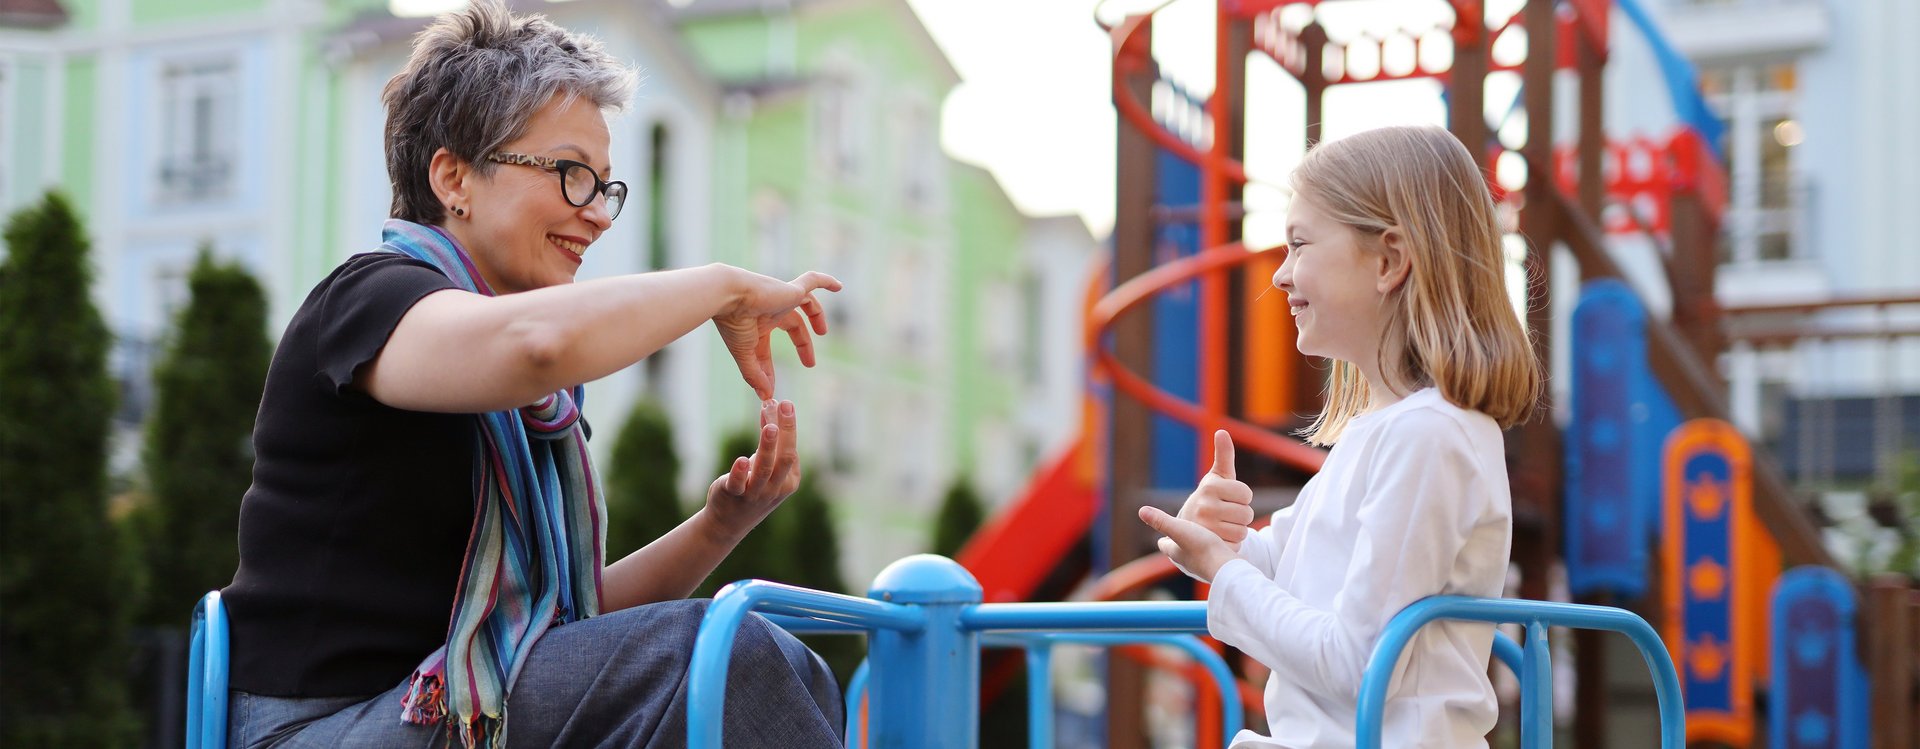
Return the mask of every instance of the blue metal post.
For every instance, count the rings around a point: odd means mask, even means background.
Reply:
[[[1043,640],[1028,644],[1026,652],[1029,710],[1029,737],[1028,746],[1032,749],[1048,749],[1053,746],[1054,738],[1053,721],[1054,709],[1052,702],[1051,675],[1051,643]]]
[[[891,603],[912,605],[922,616],[925,625],[912,631],[882,630],[874,632],[870,641],[869,746],[877,749],[938,748],[972,749],[978,742],[979,687],[979,635],[961,625],[962,611],[981,602],[983,589],[963,567],[946,557],[923,554],[899,559],[880,572],[870,589],[868,597]]]
[[[865,747],[865,733],[864,726],[860,720],[862,703],[866,697],[866,687],[870,669],[870,661],[864,659],[850,677],[844,700],[846,714],[845,723],[845,733],[848,747]]]
[[[1523,669],[1521,673],[1521,746],[1527,749],[1551,749],[1553,738],[1553,727],[1551,653],[1548,642],[1548,626],[1538,619],[1526,623],[1523,650]]]
[[[227,734],[226,708],[227,700],[229,647],[228,626],[220,591],[212,591],[204,596],[194,610],[190,639],[189,687],[187,691],[187,746],[191,749],[225,749]]]

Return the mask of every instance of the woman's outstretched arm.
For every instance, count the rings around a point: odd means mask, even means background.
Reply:
[[[594,280],[493,297],[447,289],[425,296],[403,316],[379,355],[355,379],[372,398],[395,408],[430,412],[475,413],[521,407],[557,390],[598,379],[632,364],[712,319],[746,378],[763,399],[771,396],[773,379],[767,340],[774,329],[786,329],[805,365],[813,365],[811,332],[825,332],[825,313],[811,293],[820,289],[838,291],[840,282],[824,274],[808,273],[789,283],[721,264]]]

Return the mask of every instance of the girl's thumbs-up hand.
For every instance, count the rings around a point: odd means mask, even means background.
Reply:
[[[1234,550],[1223,540],[1198,524],[1169,515],[1154,506],[1140,507],[1139,516],[1143,522],[1164,536],[1158,542],[1159,549],[1190,575],[1203,582],[1211,582],[1221,566],[1236,558]]]
[[[1196,524],[1209,531],[1236,550],[1249,532],[1249,527],[1255,516],[1252,506],[1252,489],[1235,478],[1233,441],[1225,429],[1214,432],[1215,455],[1212,467],[1200,480],[1195,490],[1187,499],[1178,513],[1178,518]]]

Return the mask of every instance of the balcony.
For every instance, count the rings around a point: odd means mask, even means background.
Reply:
[[[1825,47],[1831,35],[1832,23],[1826,0],[1670,0],[1665,21],[1671,39],[1680,52],[1696,61],[1742,57],[1798,54]]]

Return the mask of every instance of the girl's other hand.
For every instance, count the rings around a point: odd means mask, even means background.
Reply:
[[[1255,514],[1252,507],[1252,489],[1235,478],[1233,441],[1226,430],[1217,430],[1214,435],[1215,454],[1212,467],[1201,479],[1196,489],[1187,499],[1178,513],[1178,518],[1198,525],[1214,534],[1236,551],[1247,535]]]
[[[1211,583],[1220,568],[1237,557],[1233,548],[1226,542],[1202,526],[1170,515],[1155,507],[1143,506],[1138,513],[1142,521],[1165,537],[1158,540],[1159,549],[1190,575],[1203,582]]]

